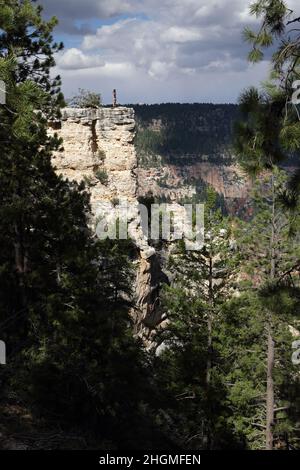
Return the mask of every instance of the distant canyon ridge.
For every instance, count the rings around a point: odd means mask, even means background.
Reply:
[[[175,202],[204,202],[206,186],[211,185],[218,194],[219,205],[227,213],[233,215],[247,216],[251,210],[248,206],[250,183],[237,164],[234,155],[233,147],[234,133],[234,124],[239,117],[238,105],[229,104],[161,104],[159,105],[133,105],[137,127],[135,142],[138,159],[137,175],[138,179],[138,194],[140,198],[153,198],[158,201]]]

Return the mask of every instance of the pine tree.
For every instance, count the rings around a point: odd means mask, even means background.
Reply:
[[[1,79],[6,82],[6,103],[0,108],[0,133],[2,156],[0,165],[1,187],[1,215],[4,226],[1,231],[6,234],[9,252],[13,252],[15,277],[18,288],[14,299],[16,308],[28,312],[28,294],[27,289],[30,260],[29,250],[37,252],[34,242],[37,227],[49,217],[49,211],[45,213],[47,206],[55,205],[54,194],[62,191],[62,184],[51,166],[51,151],[59,149],[60,143],[56,137],[52,138],[47,137],[46,117],[57,113],[59,104],[63,101],[59,88],[60,78],[50,79],[50,68],[54,63],[54,54],[61,49],[61,45],[53,43],[51,32],[57,21],[53,19],[46,23],[42,20],[40,7],[27,0],[21,1],[13,1],[2,2],[0,22],[1,27],[0,44]]]
[[[170,362],[170,374],[174,373],[171,363],[178,371],[178,375],[170,379],[174,386],[174,390],[168,389],[169,393],[177,394],[180,412],[183,417],[183,429],[176,432],[188,434],[186,438],[191,446],[209,449],[218,448],[234,443],[234,438],[226,427],[225,390],[218,369],[222,361],[219,331],[222,320],[222,310],[224,305],[234,294],[238,263],[238,257],[234,250],[234,243],[231,237],[231,225],[222,215],[220,210],[216,208],[216,193],[208,188],[205,212],[205,244],[200,251],[186,251],[184,241],[179,245],[180,251],[170,262],[170,269],[174,276],[172,284],[165,292],[165,309],[169,323],[168,327],[161,335],[160,341],[169,347],[166,357]],[[163,367],[167,368],[163,360]]]
[[[272,57],[272,70],[269,81],[265,86],[265,94],[259,94],[257,90],[251,89],[243,95],[241,101],[242,109],[246,110],[247,124],[240,124],[239,134],[243,134],[243,150],[245,159],[256,153],[259,158],[259,150],[263,149],[263,156],[260,162],[256,161],[256,166],[265,164],[269,167],[271,156],[272,164],[277,164],[283,161],[289,161],[293,155],[294,165],[299,166],[300,134],[299,106],[292,101],[295,94],[295,84],[300,77],[300,40],[299,29],[296,27],[300,20],[299,15],[288,7],[283,0],[259,0],[250,5],[250,13],[261,19],[261,23],[258,33],[246,27],[243,38],[253,46],[248,58],[252,62],[258,62],[264,58],[264,51],[272,46],[277,45]],[[289,182],[287,204],[297,206],[300,190],[300,173],[298,169]],[[271,155],[267,154],[271,143]],[[251,117],[254,119],[251,126]],[[242,150],[240,146],[240,155]]]
[[[261,24],[257,33],[249,28],[244,29],[244,39],[252,45],[252,49],[249,55],[249,61],[256,62],[264,58],[264,51],[274,45],[280,39],[279,45],[278,49],[274,52],[272,59],[274,70],[280,74],[280,78],[287,84],[290,79],[298,70],[300,54],[299,43],[299,31],[297,28],[289,30],[300,21],[300,18],[295,11],[289,9],[285,1],[281,0],[257,0],[250,5],[250,13],[256,17],[261,19]]]
[[[266,383],[265,398],[266,406],[265,410],[266,450],[272,450],[274,446],[274,432],[276,421],[275,411],[278,407],[275,402],[280,399],[275,387],[275,364],[280,362],[280,357],[276,359],[276,349],[275,338],[278,333],[275,329],[282,325],[286,328],[291,317],[291,312],[297,303],[297,296],[295,299],[295,289],[297,285],[295,276],[286,277],[297,269],[300,253],[297,241],[292,239],[290,235],[290,222],[287,214],[282,205],[281,196],[284,189],[286,178],[281,171],[274,167],[272,171],[258,182],[255,197],[255,216],[245,230],[245,234],[240,238],[241,247],[245,261],[244,270],[250,276],[252,289],[258,297],[266,333]],[[277,315],[281,308],[282,315]],[[299,227],[299,219],[295,222]]]
[[[53,42],[52,32],[57,20],[43,21],[41,7],[28,0],[9,0],[0,2],[0,77],[6,84],[6,104],[0,106],[0,134],[1,148],[0,171],[0,239],[1,243],[0,264],[0,307],[1,339],[6,341],[8,352],[8,366],[3,373],[2,393],[13,392],[33,410],[38,410],[44,417],[54,416],[62,427],[86,425],[104,439],[110,439],[119,445],[129,440],[132,446],[134,425],[128,431],[128,420],[142,419],[143,413],[139,407],[144,379],[144,353],[132,336],[128,313],[132,271],[129,259],[132,248],[130,243],[104,241],[100,243],[95,241],[88,225],[89,197],[83,184],[66,181],[56,174],[51,164],[52,151],[59,151],[63,143],[55,136],[50,138],[47,132],[47,120],[59,115],[62,99],[59,76],[52,81],[50,74],[54,61],[54,55],[62,46]]]

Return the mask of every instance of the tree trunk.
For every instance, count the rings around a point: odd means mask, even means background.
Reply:
[[[267,381],[266,404],[266,450],[273,450],[273,437],[274,415],[274,388],[273,373],[274,363],[275,349],[275,345],[272,333],[272,326],[270,321],[268,327],[268,336],[267,359]]]
[[[209,450],[212,448],[212,429],[211,431],[212,423],[212,418],[211,401],[210,394],[211,380],[212,358],[212,342],[213,320],[214,294],[213,289],[213,256],[211,251],[209,261],[209,303],[210,307],[208,312],[207,325],[207,350],[206,373],[206,385],[207,405],[208,421],[206,441],[206,449]]]
[[[273,338],[272,323],[272,315],[270,311],[268,315],[267,332],[268,337],[267,340],[267,379],[266,402],[266,450],[273,450],[273,438],[274,416],[274,407],[275,403],[274,394],[274,384],[273,375],[275,355],[275,343]],[[272,282],[275,278],[276,274],[276,265],[275,260],[276,256],[275,251],[275,238],[276,234],[275,219],[275,198],[274,173],[272,176],[272,216],[271,225],[272,223],[270,246],[270,278]]]
[[[207,353],[206,374],[206,384],[207,392],[209,393],[210,384],[211,380],[211,376],[212,358],[211,359],[212,351],[212,321],[210,312],[208,317],[207,324],[208,333],[207,342]]]
[[[209,307],[207,322],[207,353],[206,376],[206,384],[207,392],[209,393],[210,384],[211,380],[212,355],[212,324],[213,314],[214,302],[213,279],[213,255],[211,249],[210,250],[209,263],[208,296],[210,308]]]
[[[18,283],[20,291],[20,302],[22,310],[27,308],[27,297],[26,292],[25,277],[27,270],[27,258],[24,247],[22,232],[17,224],[15,224],[15,240],[14,244],[15,260],[15,265],[18,279]]]

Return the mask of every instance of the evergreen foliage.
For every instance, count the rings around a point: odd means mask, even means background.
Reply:
[[[272,45],[275,49],[272,56],[272,69],[269,80],[264,86],[265,93],[261,94],[255,89],[248,90],[241,97],[241,108],[247,116],[245,125],[240,125],[238,132],[242,138],[237,147],[239,154],[252,165],[251,161],[255,160],[254,167],[282,163],[293,157],[294,165],[298,168],[289,183],[288,193],[286,197],[287,203],[297,205],[298,201],[300,184],[299,158],[300,142],[300,121],[297,85],[300,75],[300,32],[297,26],[300,20],[299,14],[288,8],[287,3],[281,0],[258,0],[251,4],[250,9],[251,14],[262,20],[258,32],[252,31],[249,27],[244,30],[244,39],[253,46],[249,54],[249,60],[253,62],[261,61]],[[245,144],[240,144],[242,139]],[[262,151],[263,156],[258,154]]]
[[[162,157],[163,162],[180,165],[190,165],[205,158],[212,163],[230,164],[232,160],[232,153],[231,148],[233,140],[233,134],[234,122],[237,118],[238,112],[238,106],[227,104],[222,105],[204,104],[184,104],[169,103],[153,105],[134,105],[137,121],[137,136],[135,142],[141,165],[150,165],[157,155]]]
[[[51,164],[51,153],[60,149],[62,142],[55,136],[50,138],[47,133],[47,120],[59,114],[59,107],[63,102],[58,77],[52,81],[49,68],[54,65],[54,54],[62,47],[52,42],[52,29],[57,23],[55,18],[46,23],[42,18],[42,8],[30,1],[9,0],[1,3],[0,33],[0,69],[7,86],[7,103],[0,108],[0,132],[1,148],[0,171],[0,225],[1,252],[0,259],[0,309],[1,339],[6,342],[8,351],[7,368],[1,368],[1,399],[8,403],[8,397],[13,395],[18,403],[23,403],[37,419],[40,415],[66,430],[73,426],[81,428],[81,432],[94,432],[100,443],[110,439],[114,446],[125,444],[134,445],[133,428],[128,431],[128,416],[134,421],[143,420],[141,389],[145,387],[143,350],[133,338],[128,314],[132,271],[129,257],[132,253],[131,243],[95,242],[88,226],[89,200],[83,184],[72,183],[57,176]]]

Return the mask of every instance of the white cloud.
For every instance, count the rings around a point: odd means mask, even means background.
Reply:
[[[168,77],[171,67],[172,69],[172,64],[169,64],[165,62],[157,61],[153,61],[150,65],[148,72],[150,76],[156,79],[160,80],[164,80]]]
[[[122,20],[110,25],[105,25],[100,28],[98,28],[96,33],[87,35],[84,38],[82,44],[83,49],[88,50],[104,47],[114,48],[115,51],[118,43],[116,42],[120,42],[119,46],[122,50],[124,46],[121,40],[122,39],[121,35],[123,34],[124,30],[127,31],[129,27],[138,21],[134,17],[129,19]],[[119,41],[115,41],[118,37]],[[111,45],[109,41],[113,41]]]
[[[185,28],[177,26],[173,26],[164,31],[161,35],[161,39],[166,42],[184,43],[185,42],[200,40],[202,37],[202,35],[200,31],[194,28]]]
[[[57,60],[57,65],[62,69],[67,69],[76,70],[104,66],[104,61],[99,56],[93,55],[86,55],[80,50],[76,48],[71,48],[66,51],[59,56]]]
[[[122,79],[134,78],[135,69],[133,65],[129,63],[108,63],[97,72],[98,76],[101,77],[115,78],[122,77]]]

